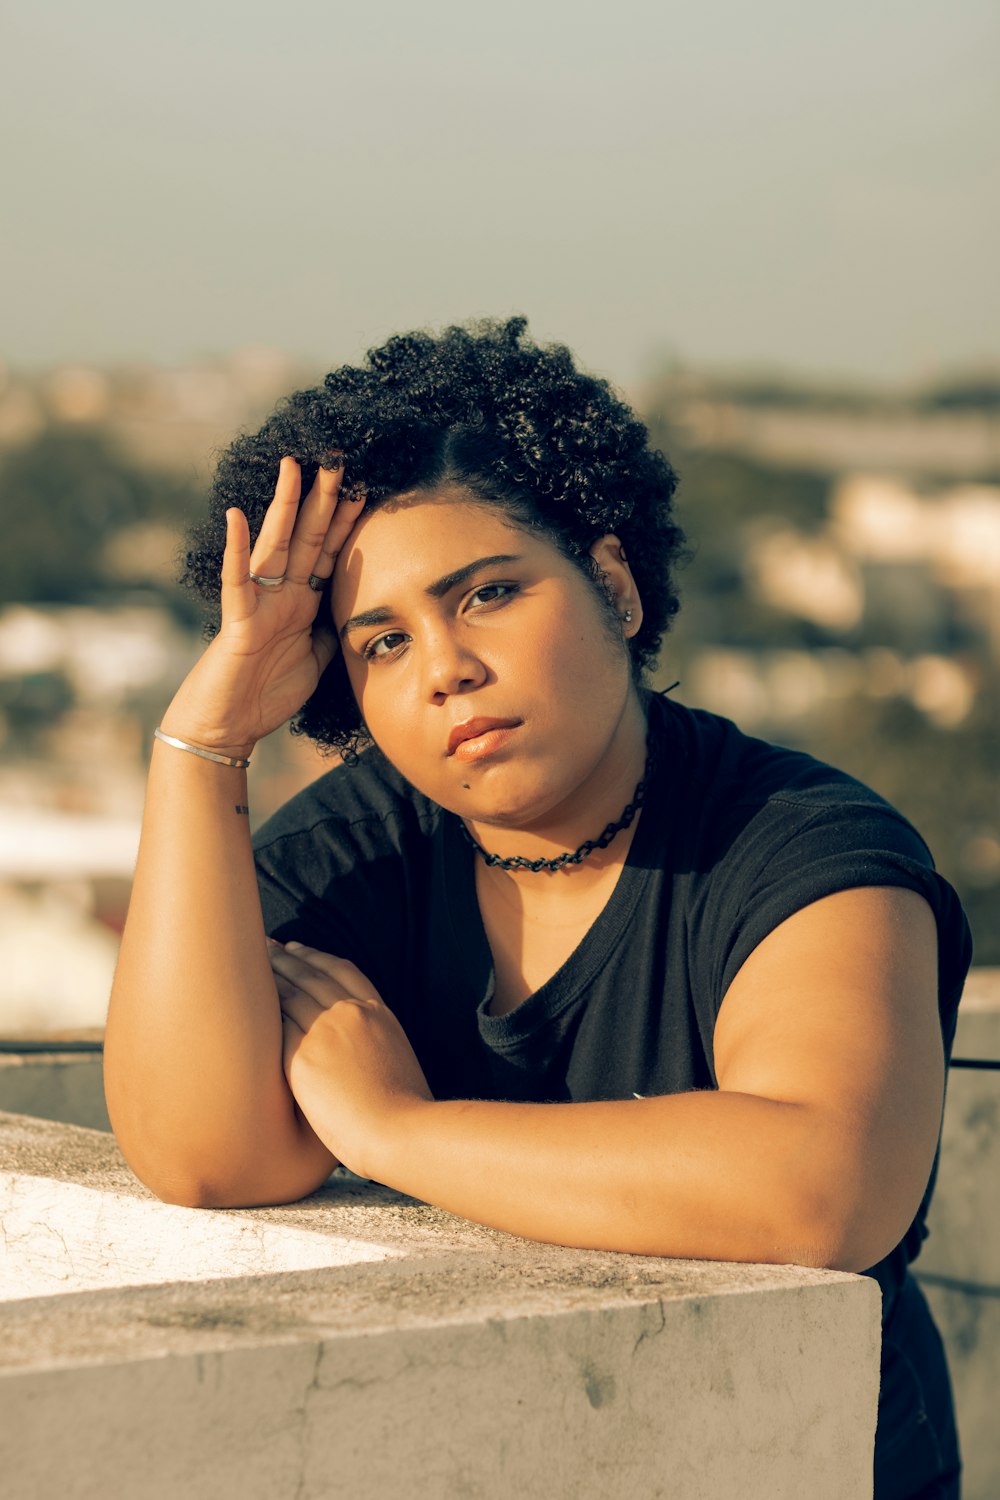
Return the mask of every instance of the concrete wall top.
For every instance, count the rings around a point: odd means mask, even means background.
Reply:
[[[990,1009],[1000,1011],[1000,967],[974,967],[970,970],[965,986],[961,1003],[961,1014],[977,1010]]]
[[[671,1260],[543,1245],[470,1223],[377,1184],[338,1171],[318,1193],[294,1205],[244,1210],[195,1210],[162,1204],[134,1178],[108,1134],[23,1116],[0,1114],[0,1182],[7,1183],[8,1213],[16,1212],[16,1228],[4,1248],[8,1271],[0,1370],[159,1355],[270,1342],[498,1320],[673,1301],[847,1290],[877,1305],[878,1288],[865,1278],[799,1267]],[[85,1217],[85,1236],[74,1241],[56,1224],[66,1283],[49,1291],[75,1291],[75,1295],[23,1295],[16,1261],[52,1260],[53,1210],[61,1183],[73,1194],[89,1189],[102,1211]],[[330,1262],[313,1269],[285,1270],[280,1233],[331,1241]],[[147,1261],[144,1285],[137,1285],[128,1241],[136,1237],[137,1212],[146,1215],[143,1233],[164,1252]],[[179,1278],[172,1250],[187,1233],[198,1241]],[[234,1225],[258,1241],[257,1259],[244,1247],[232,1257]],[[212,1230],[231,1259],[220,1264]],[[243,1274],[222,1275],[228,1263]]]

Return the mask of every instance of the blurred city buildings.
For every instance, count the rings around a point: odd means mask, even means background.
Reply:
[[[761,461],[835,473],[855,470],[950,481],[1000,474],[1000,413],[996,370],[936,385],[903,390],[827,387],[814,383],[791,384],[751,379],[735,381],[703,374],[675,374],[656,383],[647,398],[670,406],[675,429],[686,446],[745,454]]]
[[[995,691],[1000,677],[1000,379],[905,393],[845,392],[679,373],[652,385],[638,403],[682,474],[681,517],[698,554],[684,578],[685,608],[664,650],[661,686],[680,675],[682,699],[731,716],[748,730],[827,754],[868,749],[856,772],[873,781],[901,743],[894,765],[924,767],[914,805],[925,823],[926,766],[913,747],[925,731],[943,780],[953,777],[942,756],[972,744],[994,769],[1000,761]],[[152,729],[201,647],[197,623],[174,585],[181,522],[133,499],[122,474],[173,475],[197,510],[216,453],[239,430],[256,426],[282,396],[319,376],[272,350],[256,349],[178,369],[74,367],[35,373],[0,371],[0,492],[5,508],[47,504],[29,489],[48,449],[68,433],[96,435],[121,457],[119,509],[101,537],[92,575],[74,598],[27,596],[14,575],[0,604],[0,937],[6,960],[0,980],[0,1033],[95,1026],[103,1021],[135,854]],[[985,912],[1000,905],[1000,799],[996,771],[962,811],[944,810],[945,873]],[[329,764],[306,741],[280,733],[259,747],[250,784],[256,823]],[[989,934],[980,930],[980,962],[990,961]],[[57,527],[43,545],[63,546]]]
[[[314,382],[319,373],[270,348],[251,347],[222,358],[205,360],[174,369],[155,366],[126,366],[107,370],[77,364],[43,372],[14,372],[0,363],[0,450],[27,443],[56,423],[101,424],[138,464],[178,469],[204,478],[210,472],[215,451],[228,443],[241,427],[260,421],[283,395]]]
[[[694,667],[696,697],[750,726],[772,728],[812,712],[821,701],[861,694],[904,697],[935,723],[951,728],[965,720],[974,704],[986,663],[1000,668],[1000,485],[962,484],[923,493],[904,480],[877,474],[852,474],[831,483],[828,516],[819,530],[804,533],[775,518],[750,528],[744,566],[746,587],[767,605],[849,641],[856,637],[867,644],[795,650],[702,650]]]

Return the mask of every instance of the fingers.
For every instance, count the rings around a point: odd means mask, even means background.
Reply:
[[[338,462],[336,467],[320,468],[313,486],[302,507],[289,555],[288,578],[296,582],[306,582],[317,592],[322,592],[321,584],[328,582],[333,573],[337,557],[363,510],[366,498],[363,492],[355,497],[341,497],[344,472],[343,464]]]
[[[345,960],[294,944],[283,946],[267,939],[268,952],[283,1017],[304,1034],[330,1007],[345,1003],[361,1008],[382,1003],[366,979],[356,967]]]
[[[253,585],[249,581],[250,551],[249,528],[245,517],[239,509],[232,508],[226,511],[226,544],[222,561],[220,599],[223,623],[228,624],[241,620],[254,613],[256,606]]]
[[[340,999],[381,1001],[375,988],[362,972],[350,961],[293,942],[283,946],[268,940],[268,954],[275,976],[289,981],[298,989],[324,1007]]]
[[[356,965],[344,958],[292,941],[284,945],[285,955],[325,975],[343,990],[345,997],[380,999],[375,987]]]
[[[289,581],[304,583],[319,572],[317,565],[337,507],[344,471],[342,457],[334,456],[327,467],[320,467],[310,490],[301,505],[289,545],[286,575]],[[330,575],[322,573],[324,579]]]
[[[328,467],[320,467],[305,499],[301,500],[301,469],[297,460],[287,455],[281,459],[275,491],[245,569],[260,578],[307,586],[318,595],[333,573],[337,556],[364,508],[365,496],[340,500],[344,469],[341,457],[334,454]],[[275,584],[253,582],[254,600],[278,589]],[[333,652],[326,655],[321,665],[325,668]]]
[[[287,571],[289,547],[298,514],[301,489],[301,472],[297,461],[288,455],[281,459],[273,498],[266,512],[249,561],[249,569],[260,576],[270,578],[284,577]]]
[[[317,1018],[324,1013],[327,1008],[302,991],[291,981],[274,971],[274,976],[283,1018],[292,1022],[304,1034]]]
[[[312,575],[326,581],[332,576],[337,558],[364,508],[366,497],[363,492],[358,497],[339,499],[318,554],[313,564]]]

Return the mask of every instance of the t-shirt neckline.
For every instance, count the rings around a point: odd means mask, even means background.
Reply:
[[[495,980],[493,959],[476,895],[474,860],[479,857],[465,839],[457,815],[446,811],[442,823],[445,846],[445,896],[452,932],[462,955],[461,964],[486,977],[476,1008],[480,1034],[494,1051],[517,1046],[579,1000],[618,945],[653,874],[662,861],[652,857],[654,849],[668,833],[664,826],[667,780],[667,714],[662,700],[651,694],[648,706],[651,727],[660,740],[657,763],[624,865],[605,906],[570,955],[548,981],[508,1013],[494,1017],[488,1011]]]

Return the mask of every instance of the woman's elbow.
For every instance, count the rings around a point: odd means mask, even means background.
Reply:
[[[868,1270],[892,1251],[901,1241],[917,1210],[917,1203],[903,1205],[875,1192],[859,1194],[811,1193],[808,1207],[798,1220],[799,1245],[795,1263],[822,1269],[859,1273]]]
[[[199,1181],[178,1179],[174,1180],[152,1181],[140,1179],[159,1201],[167,1205],[196,1209],[211,1209],[233,1206],[217,1200],[219,1196],[210,1184]]]
[[[185,1169],[159,1162],[153,1170],[137,1169],[137,1164],[129,1162],[132,1172],[162,1203],[187,1208],[213,1210],[265,1207],[297,1202],[318,1190],[339,1164],[319,1143],[309,1141],[294,1150],[241,1164],[229,1163],[224,1170],[213,1171],[208,1157]]]
[[[246,1180],[219,1180],[203,1177],[170,1178],[158,1176],[154,1179],[139,1178],[154,1196],[167,1205],[203,1210],[248,1209],[296,1202],[315,1191],[325,1178],[316,1179],[316,1173],[305,1177]]]
[[[123,1149],[122,1153],[134,1177],[157,1199],[165,1205],[197,1209],[214,1209],[241,1206],[232,1201],[234,1184],[225,1182],[197,1169],[185,1169],[181,1164],[162,1158],[154,1163]]]

